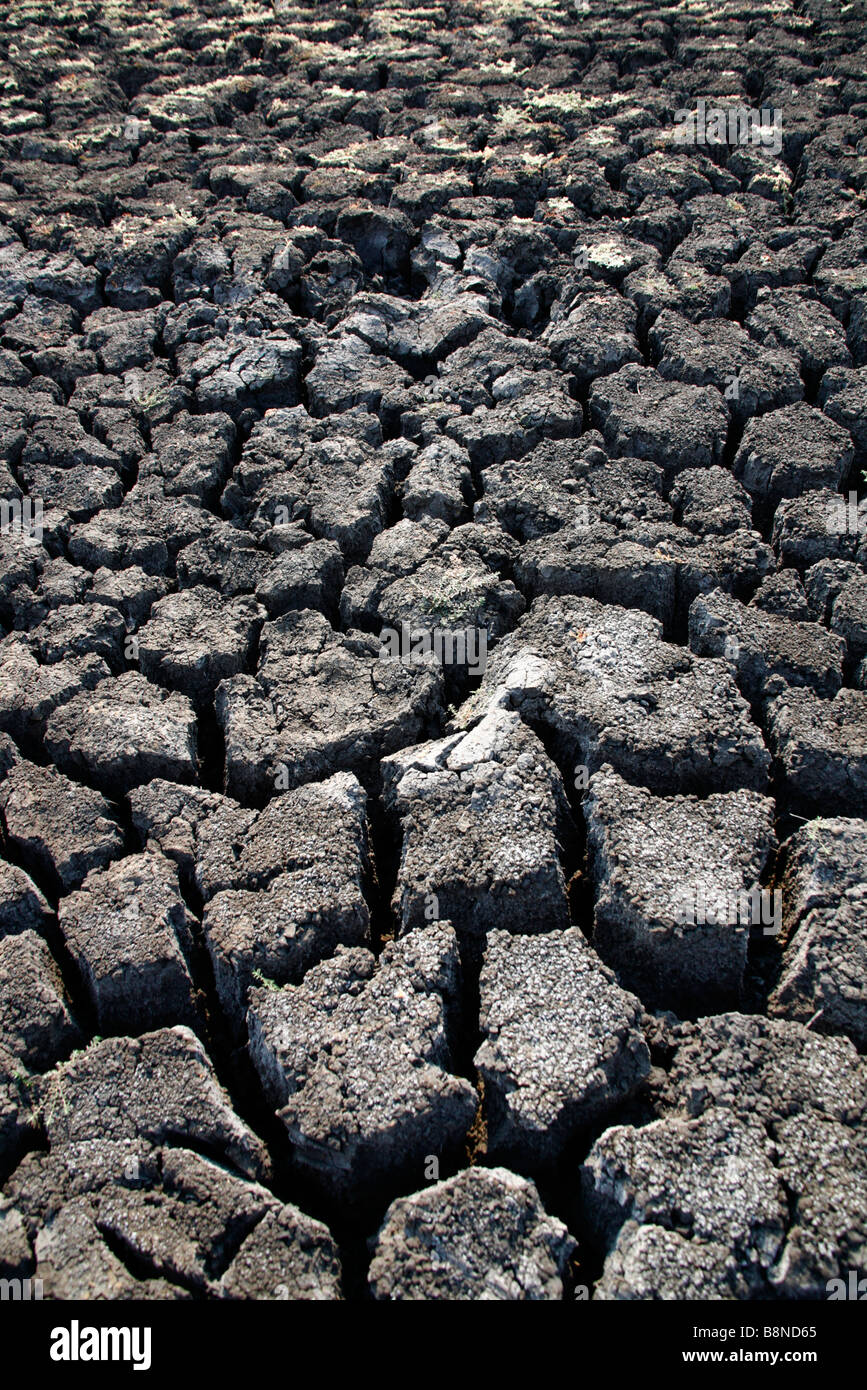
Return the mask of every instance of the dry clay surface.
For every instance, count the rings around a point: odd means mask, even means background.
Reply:
[[[867,1268],[867,509],[867,54],[864,4],[511,0],[426,4],[15,0],[0,9],[0,1274],[41,1281],[46,1299],[824,1299],[830,1281]],[[710,118],[741,110],[713,143]]]

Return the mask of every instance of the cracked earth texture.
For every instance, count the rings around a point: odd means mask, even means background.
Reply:
[[[864,4],[511,0],[421,4],[18,0],[0,12],[0,1273],[40,1280],[49,1299],[573,1299],[822,1299],[829,1280],[867,1267],[867,78]],[[771,140],[682,138],[701,101],[705,112],[765,113]],[[467,639],[450,653],[399,646],[434,630]]]

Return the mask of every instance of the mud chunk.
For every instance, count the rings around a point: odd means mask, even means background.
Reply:
[[[0,938],[29,930],[39,931],[44,928],[50,915],[50,907],[38,887],[23,870],[4,860],[0,860]]]
[[[639,1130],[622,1126],[607,1130],[596,1143],[581,1171],[582,1192],[588,1217],[610,1251],[602,1279],[601,1297],[640,1297],[670,1298],[685,1285],[701,1298],[746,1298],[765,1289],[769,1268],[783,1238],[787,1222],[786,1193],[774,1164],[772,1146],[761,1130],[714,1114],[691,1120],[669,1119],[654,1122]]]
[[[445,424],[445,432],[467,451],[473,468],[481,470],[510,458],[520,458],[546,438],[555,439],[578,437],[582,429],[582,414],[580,406],[569,394],[567,380],[560,375],[547,372],[516,371],[498,381],[495,388],[502,392],[493,407],[478,406],[471,415],[452,416]]]
[[[121,310],[115,307],[106,307],[91,313],[82,324],[84,348],[96,350],[101,368],[108,373],[121,373],[130,368],[148,366],[153,358],[153,351],[161,324],[162,313],[151,309],[139,312]]]
[[[183,364],[184,370],[181,380],[193,390],[199,405],[205,413],[227,413],[236,419],[244,409],[252,407],[264,410],[270,407],[296,403],[298,398],[301,346],[280,329],[257,336],[232,335],[207,342]]]
[[[178,587],[185,589],[204,585],[215,589],[228,598],[253,592],[261,579],[267,575],[272,565],[271,557],[259,544],[255,536],[239,527],[226,523],[207,536],[193,542],[179,552],[177,560]]]
[[[25,741],[41,737],[51,713],[84,691],[91,690],[111,673],[105,661],[95,653],[87,653],[46,665],[40,664],[37,656],[26,642],[14,636],[2,643],[2,672],[0,676],[0,728]]]
[[[848,578],[842,586],[834,599],[830,618],[831,629],[839,634],[845,639],[850,657],[856,661],[867,655],[867,575],[859,571]]]
[[[386,295],[362,293],[350,303],[350,311],[340,327],[344,333],[355,334],[378,352],[386,354],[405,366],[417,369],[428,367],[470,341],[485,328],[498,326],[490,316],[488,298],[452,274],[440,275],[419,301],[409,301]]]
[[[595,285],[592,290],[574,301],[565,315],[553,321],[542,336],[559,365],[574,374],[580,388],[588,386],[597,378],[614,371],[628,363],[639,363],[643,361],[636,336],[637,312],[634,305],[616,293],[600,291]]]
[[[756,305],[745,321],[745,325],[751,336],[759,342],[788,350],[796,355],[803,370],[814,376],[833,366],[849,366],[851,359],[841,323],[813,293],[798,285],[759,292]]]
[[[867,1191],[867,1165],[864,1158],[863,1129],[810,1115],[796,1115],[778,1124],[779,1161],[781,1177],[797,1201],[796,1216],[770,1278],[776,1292],[784,1298],[828,1298],[834,1287],[830,1280],[839,1280],[847,1291],[851,1288],[850,1271],[857,1268],[867,1231],[864,1214]]]
[[[862,572],[854,562],[841,559],[826,559],[818,562],[807,570],[804,577],[804,587],[811,609],[811,614],[825,624],[829,624],[834,605],[838,597],[851,581],[858,578]]]
[[[651,368],[629,365],[596,383],[591,390],[589,406],[591,422],[602,432],[613,454],[648,458],[673,475],[682,469],[720,464],[727,434],[729,416],[721,393],[712,387],[688,385],[666,380]]]
[[[400,209],[369,206],[349,206],[340,213],[336,226],[337,238],[353,247],[360,258],[368,274],[392,274],[402,271],[407,261],[414,228],[410,219]]]
[[[599,1122],[638,1087],[650,1070],[650,1056],[639,1026],[640,1004],[618,986],[612,973],[603,965],[579,931],[573,928],[530,937],[494,930],[488,937],[480,983],[480,1023],[485,1039],[474,1060],[483,1080],[489,1154],[508,1155],[519,1168],[556,1159],[566,1142],[583,1128]]]
[[[727,469],[717,466],[706,469],[687,469],[679,474],[671,493],[670,500],[681,525],[698,535],[729,534],[735,531],[752,529],[751,498]]]
[[[770,704],[768,715],[768,732],[771,748],[780,765],[793,806],[812,814],[865,816],[867,810],[867,691],[839,689],[833,699],[823,699],[810,689],[798,688],[785,691]]]
[[[448,534],[446,523],[425,516],[420,522],[404,518],[375,537],[365,564],[352,567],[348,572],[340,600],[341,623],[346,627],[357,627],[367,630],[378,629],[378,607],[380,597],[393,580],[411,574],[440,548]]]
[[[196,770],[196,715],[187,697],[151,684],[139,672],[128,672],[118,678],[104,680],[92,690],[78,695],[55,711],[46,725],[46,746],[59,770],[90,782],[110,796],[120,797],[136,785],[160,777],[178,781],[193,780]]]
[[[71,1006],[60,973],[44,940],[33,931],[26,930],[18,934],[0,939],[0,1043],[30,1071],[45,1070],[70,1052],[81,1041],[81,1033],[71,1011]]]
[[[565,880],[559,858],[560,838],[568,828],[569,818],[561,778],[538,740],[513,712],[495,708],[470,731],[404,750],[382,761],[386,803],[399,822],[402,847],[393,907],[402,932],[425,925],[433,913],[451,921],[464,949],[478,957],[487,932],[498,927],[517,932],[543,932],[568,926]]]
[[[120,614],[114,609],[92,604],[76,604],[54,610],[25,638],[41,663],[49,666],[77,657],[95,656],[101,658],[114,672],[123,668],[126,628]]]
[[[136,628],[146,621],[155,602],[166,595],[168,588],[167,581],[160,577],[147,574],[137,565],[120,571],[113,571],[107,568],[97,569],[87,596],[87,601],[117,608],[131,628]]]
[[[225,412],[193,416],[183,410],[168,423],[156,426],[151,435],[152,454],[141,463],[139,471],[140,480],[155,476],[161,477],[166,495],[189,495],[212,501],[224,485],[231,462],[235,430],[231,419]]]
[[[444,440],[427,447],[420,452],[403,486],[402,501],[404,516],[415,520],[427,515],[454,525],[468,516],[468,504],[472,497],[472,484],[468,456],[452,441]]]
[[[378,353],[359,335],[343,331],[342,325],[333,338],[324,342],[318,351],[314,365],[305,380],[309,409],[314,416],[323,417],[362,405],[373,413],[385,408],[390,397],[400,400],[412,379],[406,370],[388,357]]]
[[[35,1239],[36,1277],[42,1281],[43,1295],[55,1300],[95,1299],[123,1301],[144,1298],[176,1298],[179,1292],[161,1280],[139,1280],[130,1274],[122,1260],[107,1247],[98,1228],[92,1206],[85,1196],[70,1202],[48,1221]]]
[[[864,926],[864,905],[867,895],[865,868],[867,845],[867,822],[839,818],[813,821],[796,832],[788,844],[786,875],[784,882],[786,948],[780,977],[769,1002],[769,1012],[779,1017],[789,1017],[824,1032],[844,1032],[862,1049],[867,1041],[867,996],[864,988],[867,941]]]
[[[339,1299],[340,1264],[335,1246],[326,1228],[290,1206],[283,1206],[261,1185],[245,1181],[197,1154],[183,1148],[162,1150],[159,1185],[140,1183],[125,1189],[117,1185],[98,1196],[98,1228],[154,1273],[211,1297]]]
[[[86,568],[120,570],[137,565],[149,574],[165,575],[181,548],[213,532],[215,521],[209,513],[185,498],[166,498],[150,479],[148,485],[137,486],[128,493],[122,506],[90,522],[71,527],[69,546],[71,558]]]
[[[223,599],[210,588],[198,586],[168,596],[155,604],[148,621],[139,633],[139,658],[143,674],[156,683],[180,691],[199,706],[208,703],[222,680],[248,668],[253,659],[256,639],[265,615],[263,609],[251,598],[242,596],[229,600]]]
[[[817,488],[838,489],[848,472],[853,456],[852,440],[849,432],[803,401],[767,413],[749,422],[734,460],[734,473],[752,496],[774,507],[784,498],[792,498]]]
[[[828,416],[848,431],[854,441],[859,459],[863,460],[867,454],[867,425],[864,420],[867,409],[867,369],[848,370],[842,367],[833,367],[823,377],[818,394],[818,402]]]
[[[60,927],[90,996],[101,1032],[137,1033],[164,1025],[196,1022],[192,983],[187,962],[192,950],[192,919],[181,897],[176,866],[160,855],[132,855],[104,869],[90,872],[79,890],[62,900],[58,914]]]
[[[694,324],[666,310],[657,319],[650,333],[650,341],[659,374],[667,380],[717,388],[722,392],[734,419],[741,421],[802,399],[804,392],[796,357],[783,349],[759,346],[738,324],[728,320],[710,318]]]
[[[376,1241],[369,1279],[374,1299],[405,1300],[543,1301],[563,1298],[564,1278],[576,1245],[563,1224],[545,1213],[534,1184],[502,1168],[470,1168],[453,1178],[391,1203]]]
[[[867,1100],[867,1069],[849,1039],[824,1037],[794,1022],[725,1013],[680,1026],[676,1031],[674,1059],[669,1075],[667,1101],[674,1115],[685,1117],[720,1116],[727,1131],[742,1123],[764,1135],[772,1125],[777,1166],[797,1215],[767,1259],[767,1285],[782,1297],[827,1298],[827,1280],[857,1266],[857,1251],[863,1242],[864,1153],[863,1138]]]
[[[448,924],[440,923],[412,933],[386,948],[379,960],[361,948],[340,948],[334,958],[310,969],[301,985],[252,991],[248,1020],[250,1053],[265,1091],[285,1127],[295,1161],[317,1185],[336,1195],[357,1196],[421,1173],[425,1154],[452,1154],[462,1142],[476,1110],[476,1092],[468,1082],[451,1074],[446,1015],[457,1001],[459,968],[456,937]]]
[[[773,552],[759,540],[758,532],[737,530],[727,535],[696,536],[693,532],[670,524],[641,522],[621,529],[602,523],[565,527],[551,537],[541,537],[525,545],[515,568],[516,579],[527,594],[575,594],[630,608],[637,606],[660,620],[667,635],[687,619],[690,605],[695,596],[719,587],[746,595],[773,566]]]
[[[495,520],[521,542],[552,534],[561,528],[580,525],[589,532],[601,522],[631,531],[642,521],[670,521],[672,512],[663,498],[663,470],[643,459],[608,459],[597,431],[588,432],[579,440],[545,441],[519,460],[510,460],[486,468],[482,476],[482,496],[474,508],[475,520],[487,524]]]
[[[596,1285],[593,1296],[597,1301],[658,1300],[729,1300],[748,1298],[749,1285],[740,1271],[738,1257],[718,1241],[708,1240],[696,1241],[663,1225],[636,1223],[627,1220],[621,1228],[616,1244],[605,1261],[602,1277]]]
[[[307,609],[266,624],[262,632],[257,676],[235,676],[221,684],[215,706],[226,744],[226,791],[245,800],[257,801],[272,794],[279,778],[283,789],[322,778],[338,770],[362,771],[383,755],[425,733],[428,722],[441,707],[441,673],[433,661],[408,665],[382,652],[377,639],[359,634],[337,635],[324,616]]]
[[[71,781],[54,769],[21,761],[0,785],[0,803],[9,839],[28,864],[66,891],[78,886],[93,868],[103,867],[122,853],[123,835],[109,804],[100,793]]]
[[[666,309],[673,311],[692,321],[698,321],[711,316],[726,316],[730,311],[732,294],[729,280],[722,275],[711,273],[699,264],[679,261],[672,257],[664,270],[654,265],[642,266],[626,276],[622,284],[622,293],[636,304],[644,323],[652,323]]]
[[[674,1113],[694,1117],[718,1109],[749,1122],[769,1123],[774,1117],[811,1112],[857,1128],[863,1125],[867,1103],[867,1068],[849,1039],[824,1037],[794,1022],[733,1013],[711,1016],[680,1025],[676,1031],[674,1056],[665,1098],[666,1107]]]
[[[845,645],[840,638],[827,632],[821,625],[810,622],[796,622],[782,615],[744,604],[718,590],[696,598],[690,609],[689,626],[690,647],[699,655],[725,658],[729,662],[743,693],[755,705],[780,689],[781,682],[791,686],[806,686],[821,695],[832,695],[840,688]]]
[[[625,782],[607,767],[592,777],[586,807],[590,864],[595,896],[593,945],[604,960],[615,968],[626,987],[635,990],[648,1006],[675,1008],[736,998],[741,987],[751,926],[773,928],[759,896],[761,876],[775,847],[773,800],[744,789],[705,798],[662,798]]]
[[[52,1150],[93,1140],[142,1140],[151,1145],[190,1143],[218,1155],[245,1175],[257,1178],[268,1176],[268,1164],[262,1144],[234,1113],[198,1038],[186,1027],[177,1027],[150,1032],[138,1038],[110,1038],[94,1043],[40,1081],[40,1110]]]
[[[773,542],[782,563],[806,568],[825,560],[854,560],[857,554],[867,558],[867,500],[851,505],[848,499],[826,487],[808,491],[803,497],[781,502],[776,511],[773,524]]]
[[[789,569],[783,569],[767,575],[751,600],[749,606],[794,622],[810,622],[815,616],[809,604],[805,590],[796,571]]]
[[[583,598],[538,598],[515,631],[500,642],[489,660],[480,689],[461,709],[462,726],[494,706],[517,709],[529,724],[549,730],[558,766],[591,774],[607,762],[632,782],[650,784],[660,792],[703,792],[744,786],[764,790],[771,759],[724,662],[701,658],[661,640],[661,625],[649,615]]]
[[[249,985],[264,978],[281,983],[296,982],[310,965],[331,954],[338,945],[362,945],[368,940],[369,914],[362,890],[362,875],[368,868],[364,793],[353,776],[341,772],[324,783],[305,786],[276,798],[249,828],[249,846],[271,850],[270,877],[265,888],[252,860],[240,859],[235,875],[208,900],[202,922],[220,999],[235,1031],[242,1031]],[[207,844],[207,827],[202,828],[200,840]]]
[[[453,635],[463,634],[463,648],[443,649],[442,664],[453,671],[470,666],[476,676],[483,669],[488,641],[493,642],[512,626],[525,609],[525,601],[512,581],[498,578],[469,547],[462,555],[455,545],[419,565],[412,574],[398,578],[384,588],[378,600],[378,619],[385,629],[397,632],[405,622],[411,635],[416,631],[432,636],[437,632]],[[482,635],[486,649],[482,653]]]
[[[377,421],[365,411],[350,412],[342,434],[335,424],[334,433],[325,438],[299,438],[299,421],[294,411],[274,409],[254,428],[234,476],[242,496],[225,494],[230,510],[250,515],[262,528],[299,521],[316,537],[335,541],[350,562],[362,560],[386,522],[395,483],[395,469],[388,448],[374,449],[382,441]]]
[[[230,1298],[271,1298],[279,1300],[336,1300],[341,1298],[339,1251],[326,1227],[288,1204],[278,1208],[272,1206],[245,1241],[220,1280],[223,1293]]]
[[[295,609],[314,609],[327,614],[336,613],[345,573],[340,548],[331,540],[318,540],[283,553],[270,565],[256,585],[255,595],[272,619]]]

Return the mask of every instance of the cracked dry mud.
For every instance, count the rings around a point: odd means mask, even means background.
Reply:
[[[0,13],[0,1273],[42,1280],[46,1299],[132,1299],[813,1299],[867,1263],[867,53],[863,4],[458,0],[458,4],[18,0]],[[780,112],[777,143],[678,144],[676,113],[710,106]],[[484,651],[401,657],[388,633],[485,633]],[[779,909],[745,919],[744,901]]]

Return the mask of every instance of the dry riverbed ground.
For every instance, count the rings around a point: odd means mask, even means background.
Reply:
[[[0,10],[0,1271],[57,1299],[567,1299],[825,1299],[830,1281],[867,1269],[867,403],[867,50],[863,4],[518,0],[413,4],[18,0]]]

